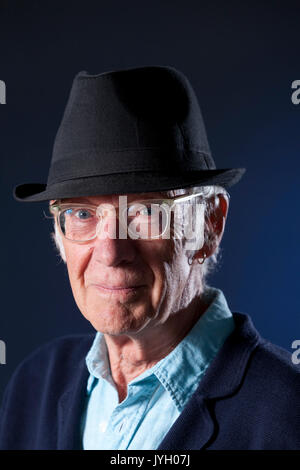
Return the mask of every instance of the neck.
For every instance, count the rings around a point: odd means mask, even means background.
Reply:
[[[135,334],[128,334],[119,336],[105,335],[109,358],[112,377],[117,387],[120,402],[124,400],[127,394],[127,384],[136,377],[140,375],[146,370],[152,367],[158,362],[169,354],[182,340],[189,332],[200,317],[205,311],[207,307],[197,296],[188,307],[169,316],[164,323],[146,327],[145,329]]]

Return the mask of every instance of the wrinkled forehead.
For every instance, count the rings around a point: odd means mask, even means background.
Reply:
[[[117,195],[119,194],[110,195],[92,196],[80,197],[66,198],[59,200],[62,202],[95,204],[96,205],[103,203],[111,203],[113,204],[118,202],[120,196],[126,196],[128,201],[139,200],[143,200],[161,198],[170,198],[185,194],[189,191],[185,189],[176,189],[178,190],[163,191],[157,192],[135,193],[124,195]],[[54,203],[56,200],[49,200],[50,204]]]

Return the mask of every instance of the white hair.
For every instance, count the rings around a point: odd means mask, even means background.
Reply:
[[[207,224],[207,219],[216,209],[219,203],[217,196],[220,194],[224,196],[229,204],[229,194],[224,187],[214,185],[200,188],[196,188],[196,190],[202,189],[206,201],[205,220],[205,224],[204,241],[207,246],[215,243],[217,235],[210,225]],[[217,265],[221,254],[220,242],[217,240],[216,248],[214,252],[203,264],[202,275],[203,273],[203,284],[205,284],[205,280],[207,276],[213,272]]]
[[[208,225],[208,217],[215,211],[218,204],[218,200],[217,196],[221,194],[225,196],[228,201],[230,196],[224,187],[216,185],[212,185],[208,186],[195,186],[191,188],[179,189],[167,191],[168,197],[175,197],[180,195],[201,193],[201,195],[205,201],[204,224],[204,243],[207,247],[215,243],[217,247],[212,255],[206,259],[201,266],[202,280],[203,285],[205,286],[207,276],[214,271],[218,263],[220,255],[220,245],[217,239],[217,235],[213,230],[210,223]],[[62,260],[66,263],[66,256],[62,239],[62,236],[54,218],[54,232],[50,233],[59,255]],[[196,197],[191,202],[197,207]]]
[[[217,239],[217,235],[213,230],[210,224],[208,224],[208,217],[216,210],[218,203],[217,195],[221,194],[226,197],[228,204],[229,202],[229,194],[224,187],[217,185],[210,185],[208,186],[193,186],[192,188],[188,188],[177,190],[173,190],[168,192],[171,197],[187,194],[193,194],[200,193],[205,201],[204,224],[204,243],[207,247],[215,244],[216,248],[213,254],[205,260],[201,267],[202,280],[203,286],[205,286],[207,277],[216,269],[221,256],[221,250],[219,241]],[[197,208],[197,197],[191,201]]]

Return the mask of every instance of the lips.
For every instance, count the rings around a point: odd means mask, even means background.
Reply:
[[[134,285],[126,286],[128,285],[114,286],[110,286],[99,284],[90,284],[92,285],[99,288],[110,291],[114,291],[131,290],[136,289],[140,287],[144,287],[141,285]]]
[[[128,289],[141,287],[146,285],[138,282],[131,282],[130,284],[127,282],[122,282],[118,284],[93,281],[88,281],[85,285],[90,286],[100,287],[105,289],[112,290]]]
[[[87,287],[93,288],[101,295],[109,298],[112,296],[114,297],[131,298],[141,293],[146,286],[141,284],[132,284],[110,285],[98,283],[89,283]]]

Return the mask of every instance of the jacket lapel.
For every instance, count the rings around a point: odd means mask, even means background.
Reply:
[[[75,375],[72,383],[70,383],[68,388],[61,396],[58,403],[58,426],[57,449],[64,449],[69,450],[82,449],[80,427],[86,394],[86,387],[89,373],[85,364],[85,357],[80,363]]]
[[[195,396],[189,400],[187,405],[167,434],[158,448],[160,450],[181,450],[202,449],[211,437],[214,431],[214,424],[205,402],[201,397]]]
[[[205,375],[202,379],[197,389],[178,418],[170,429],[160,445],[158,449],[165,450],[184,450],[203,449],[208,447],[210,443],[216,438],[219,424],[215,420],[213,412],[215,399],[222,400],[227,396],[236,393],[241,383],[246,372],[246,368],[251,355],[261,339],[258,333],[254,327],[250,318],[243,314],[233,313],[236,327],[234,331],[227,339],[208,369]]]

